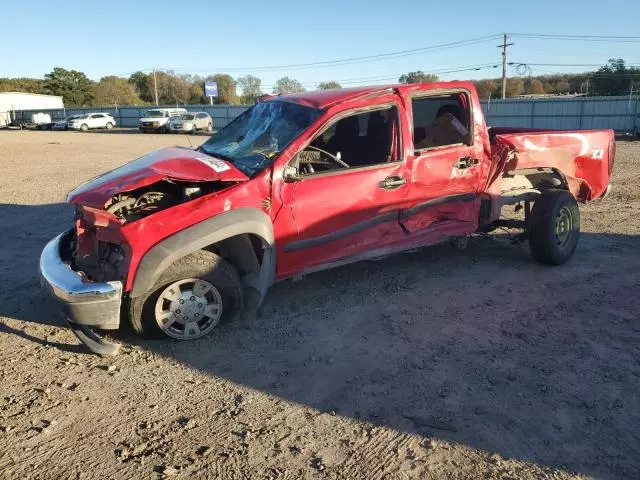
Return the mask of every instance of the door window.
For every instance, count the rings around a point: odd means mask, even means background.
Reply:
[[[451,95],[433,96],[412,99],[414,149],[419,150],[458,144],[470,144],[470,120],[467,97],[463,94],[449,94]]]
[[[381,109],[352,114],[337,120],[316,137],[304,150],[297,155],[295,161],[300,175],[310,175],[339,170],[346,170],[399,161],[400,153],[398,138],[398,109],[394,106]]]

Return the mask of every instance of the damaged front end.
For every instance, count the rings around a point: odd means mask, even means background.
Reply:
[[[40,259],[41,283],[58,305],[63,318],[71,327],[78,338],[93,351],[100,354],[117,354],[119,345],[101,339],[90,329],[95,328],[109,330],[117,329],[120,324],[121,309],[132,261],[148,223],[144,218],[169,209],[218,192],[248,178],[232,167],[215,160],[203,159],[202,154],[190,150],[173,148],[151,154],[94,179],[79,187],[69,194],[68,201],[75,204],[74,228],[54,238],[44,249]],[[207,163],[215,162],[215,169]]]

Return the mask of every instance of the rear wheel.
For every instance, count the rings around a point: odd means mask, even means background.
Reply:
[[[211,133],[213,129],[212,128],[212,124],[210,123],[208,123],[206,128],[206,132],[209,133]]]
[[[201,250],[180,259],[168,268],[148,293],[131,301],[130,308],[130,321],[135,332],[150,338],[158,338],[169,337],[180,340],[192,340],[206,335],[218,325],[233,318],[241,311],[243,303],[243,287],[235,267],[220,257],[210,252]]]
[[[569,191],[557,189],[550,189],[543,192],[539,198],[534,204],[528,226],[528,232],[530,249],[533,256],[539,262],[551,265],[561,265],[568,261],[574,253],[578,243],[580,231],[580,214],[576,200]]]
[[[113,123],[109,122],[106,125],[106,129],[109,130],[110,130],[114,127]]]

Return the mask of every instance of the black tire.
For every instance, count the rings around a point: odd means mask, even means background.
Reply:
[[[211,133],[213,130],[211,122],[209,122],[206,128],[206,132],[209,133]]]
[[[113,123],[109,122],[106,125],[106,129],[109,130],[110,130],[114,127]]]
[[[155,303],[165,287],[176,281],[189,278],[197,278],[208,281],[216,287],[222,296],[223,310],[219,325],[229,321],[242,311],[244,300],[243,286],[235,266],[213,253],[201,249],[176,261],[164,272],[149,292],[137,298],[132,299],[129,306],[129,317],[132,328],[136,333],[148,338],[169,338],[158,325],[155,319]]]
[[[197,127],[194,122],[194,124],[190,132],[191,135],[196,135],[197,133]]]
[[[80,128],[81,131],[86,132],[88,131],[88,125],[86,124],[82,124]]]
[[[551,265],[560,265],[566,263],[573,255],[578,243],[580,231],[580,212],[575,198],[568,190],[550,189],[544,191],[534,204],[528,224],[528,233],[530,250],[534,258],[541,263]]]

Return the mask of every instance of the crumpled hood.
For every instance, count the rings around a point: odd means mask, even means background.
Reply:
[[[216,181],[239,182],[250,180],[247,176],[228,162],[185,147],[170,147],[147,154],[122,166],[98,176],[91,180],[77,187],[67,195],[67,202],[84,205],[96,208],[103,208],[114,194],[133,190],[167,179],[190,182],[205,182]]]

